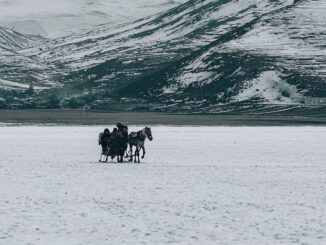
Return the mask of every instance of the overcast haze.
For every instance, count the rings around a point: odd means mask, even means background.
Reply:
[[[37,34],[49,37],[55,37],[64,36],[85,29],[91,28],[96,25],[104,23],[108,23],[115,24],[130,21],[157,13],[176,6],[181,3],[186,2],[186,0],[68,0],[0,0],[0,26],[12,28],[17,31],[29,34]]]

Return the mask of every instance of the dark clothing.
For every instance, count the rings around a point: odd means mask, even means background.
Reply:
[[[106,143],[108,142],[111,136],[111,134],[109,133],[103,133],[100,138],[101,144]]]
[[[117,123],[116,126],[119,132],[127,131],[128,130],[128,126],[121,123]]]
[[[99,143],[102,147],[102,154],[106,154],[108,150],[109,142],[111,135],[109,132],[104,132],[106,133],[101,133],[99,139]]]

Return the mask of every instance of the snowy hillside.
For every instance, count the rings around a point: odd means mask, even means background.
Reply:
[[[187,0],[95,0],[27,0],[16,0],[14,1],[0,0],[0,26],[4,26],[12,28],[17,31],[27,34],[39,34],[46,37],[56,37],[63,36],[78,32],[83,29],[87,29],[100,24],[107,23],[111,25],[119,23],[126,22],[164,11],[186,1]]]
[[[23,48],[38,45],[46,41],[44,38],[37,36],[23,35],[11,30],[3,28],[0,28],[0,106],[6,106],[11,107],[13,106],[24,107],[24,103],[31,104],[35,104],[34,100],[40,102],[40,99],[29,98],[33,94],[26,95],[25,92],[32,86],[34,90],[29,92],[30,93],[35,92],[34,96],[38,94],[42,91],[54,87],[60,86],[61,85],[53,81],[54,77],[55,69],[50,66],[43,64],[37,60],[18,53]]]
[[[166,99],[175,100],[175,94],[180,94],[179,99],[185,98],[185,92],[191,98],[195,94],[203,93],[200,99],[203,104],[207,104],[207,100],[211,100],[208,106],[212,112],[217,109],[210,105],[215,101],[219,104],[228,104],[235,110],[254,107],[252,111],[258,112],[262,104],[262,113],[266,112],[266,107],[270,107],[270,111],[278,111],[285,107],[289,109],[314,106],[318,105],[325,108],[326,102],[326,79],[325,69],[326,60],[325,45],[326,37],[320,33],[325,33],[326,21],[326,6],[323,1],[301,1],[287,6],[246,23],[223,37],[217,40],[198,52],[196,56],[192,55],[183,62],[177,72],[169,72],[161,79],[169,83],[164,87],[162,96]],[[194,107],[198,106],[198,102],[192,101],[190,105]],[[147,83],[153,83],[153,79]]]
[[[136,59],[147,57],[149,60],[154,56],[169,56],[177,53],[179,54],[187,51],[189,54],[211,43],[224,34],[227,34],[234,29],[243,25],[266,13],[292,4],[293,0],[288,0],[275,4],[270,4],[268,0],[262,1],[226,1],[224,2],[207,0],[203,1],[187,1],[189,2],[163,14],[140,20],[130,24],[129,23],[112,27],[105,24],[94,30],[85,32],[78,35],[73,35],[66,38],[57,39],[52,42],[46,43],[43,47],[32,50],[27,50],[28,54],[32,51],[37,55],[49,62],[54,63],[65,63],[69,68],[74,70],[90,68],[97,64],[101,64],[109,60],[117,59],[131,63]]]
[[[19,33],[9,29],[0,27],[0,48],[11,50],[17,50],[37,45],[38,44],[45,41],[43,38],[33,36],[29,35],[23,35]]]
[[[49,41],[37,46],[19,51],[20,55],[24,56],[50,68],[57,86],[63,88],[55,91],[62,107],[77,107],[88,105],[94,108],[108,109],[113,108],[130,110],[134,109],[203,112],[241,112],[262,113],[294,110],[311,111],[325,110],[326,99],[325,70],[325,38],[326,6],[321,0],[295,1],[291,0],[273,1],[266,0],[236,1],[191,0],[163,13],[128,23],[116,25],[103,24],[88,31]]]
[[[231,48],[237,50],[246,50],[259,55],[267,55],[271,57],[280,57],[283,59],[279,62],[286,62],[288,67],[299,66],[301,70],[312,75],[319,76],[326,76],[326,46],[325,42],[326,24],[326,2],[322,0],[316,0],[312,1],[303,1],[299,3],[294,7],[285,11],[280,12],[273,16],[267,16],[258,23],[253,26],[250,31],[238,39],[233,40],[226,45],[226,48]]]
[[[46,90],[55,87],[59,87],[60,85],[54,81],[54,69],[32,59],[28,57],[19,54],[15,51],[4,49],[0,47],[0,107],[11,108],[29,108],[31,105],[42,104],[45,98],[41,94]],[[34,91],[28,91],[32,85]]]

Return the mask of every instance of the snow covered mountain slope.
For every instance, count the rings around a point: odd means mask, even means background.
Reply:
[[[16,107],[23,108],[28,104],[35,104],[41,105],[43,100],[42,99],[44,91],[55,87],[59,87],[61,84],[56,83],[54,74],[56,74],[55,69],[48,66],[28,57],[21,55],[15,51],[6,49],[0,47],[0,101],[1,99],[0,107]]]
[[[45,65],[28,57],[21,55],[17,52],[0,48],[0,79],[6,80],[10,81],[14,83],[23,83],[44,86],[48,85],[49,86],[53,84],[50,77],[53,73],[51,71],[51,67]],[[19,86],[22,88],[25,86]],[[10,84],[8,82],[8,87]]]
[[[4,26],[9,27],[27,34],[37,34],[50,37],[57,37],[69,35],[78,32],[83,29],[87,29],[100,24],[107,23],[111,25],[130,21],[164,11],[186,1],[187,0],[95,0],[27,0],[16,0],[14,1],[0,0],[0,26]]]
[[[182,5],[163,14],[140,20],[130,24],[129,23],[118,26],[111,27],[107,25],[103,25],[92,31],[64,38],[58,39],[48,43],[43,47],[31,51],[36,55],[52,63],[64,63],[69,66],[69,69],[85,69],[115,58],[125,59],[131,61],[130,56],[135,57],[135,53],[139,56],[143,55],[150,56],[152,51],[155,54],[163,55],[167,52],[172,53],[181,53],[185,50],[189,50],[189,54],[195,50],[209,44],[222,35],[264,14],[291,4],[293,0],[285,0],[280,2],[274,3],[267,0],[243,1],[245,0],[235,1],[229,0],[225,1],[199,0],[192,0]],[[126,54],[131,55],[126,58]],[[26,52],[30,53],[31,49]]]
[[[16,21],[5,24],[6,27],[11,29],[19,33],[27,35],[32,35],[37,36],[48,37],[48,33],[47,32],[42,26],[39,22],[32,20],[24,20],[22,21]]]
[[[323,48],[326,40],[324,29],[326,21],[326,7],[321,0],[296,1],[290,0],[254,0],[250,1],[244,0],[189,0],[184,4],[160,14],[129,23],[114,26],[108,25],[100,25],[95,29],[75,35],[50,41],[38,46],[21,50],[20,54],[52,68],[56,79],[63,88],[56,92],[61,99],[61,107],[77,107],[89,105],[95,108],[139,109],[199,112],[237,112],[266,113],[285,111],[325,110],[326,99],[325,72],[325,56]]]
[[[29,35],[23,35],[19,33],[9,29],[0,27],[0,48],[17,50],[20,49],[29,47],[34,46],[40,43],[46,41],[42,38]]]
[[[60,86],[60,85],[54,81],[55,68],[42,63],[37,60],[18,53],[23,48],[38,45],[46,41],[44,38],[37,36],[23,35],[11,30],[3,28],[0,28],[0,90],[1,106],[5,104],[9,107],[12,107],[14,103],[23,108],[24,102],[28,97],[32,96],[31,92],[36,95],[47,89]],[[29,101],[34,99],[28,98]],[[28,90],[27,94],[24,93]]]
[[[204,108],[209,111],[214,112],[222,110],[246,110],[256,112],[277,111],[289,109],[296,110],[307,107],[325,110],[326,100],[326,91],[325,70],[326,58],[324,46],[326,39],[324,34],[326,25],[325,4],[321,1],[316,5],[317,1],[307,1],[297,3],[267,14],[236,29],[197,52],[190,55],[173,66],[173,71],[169,68],[147,77],[129,90],[133,93],[140,93],[146,88],[145,98],[157,97],[173,106],[177,103],[192,110],[196,108]],[[273,33],[274,40],[260,29]],[[249,39],[246,45],[240,45]]]

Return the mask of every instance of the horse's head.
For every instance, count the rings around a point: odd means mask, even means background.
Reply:
[[[148,139],[151,141],[153,140],[152,131],[151,133],[151,128],[149,127],[145,127],[144,132]]]

